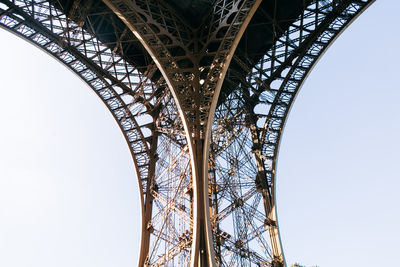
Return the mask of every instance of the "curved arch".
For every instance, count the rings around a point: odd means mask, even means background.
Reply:
[[[86,82],[98,95],[112,113],[124,134],[134,160],[141,196],[142,214],[147,214],[148,218],[142,217],[142,232],[148,239],[143,246],[149,246],[151,232],[156,239],[155,244],[148,258],[143,258],[149,253],[142,253],[141,263],[163,264],[182,252],[187,259],[186,247],[195,247],[190,237],[193,226],[191,202],[185,195],[195,187],[190,179],[194,172],[203,167],[201,174],[206,178],[207,159],[194,163],[194,158],[202,158],[194,153],[200,153],[200,144],[192,145],[192,134],[204,135],[202,123],[204,118],[208,119],[208,127],[210,132],[214,118],[206,117],[212,113],[217,100],[211,96],[219,91],[205,86],[216,81],[210,78],[223,74],[221,58],[232,56],[215,53],[219,65],[210,74],[200,91],[210,94],[195,101],[189,98],[195,94],[184,92],[189,88],[197,88],[200,81],[185,78],[179,68],[180,61],[176,61],[169,53],[164,42],[178,44],[170,37],[161,42],[160,37],[146,37],[148,42],[162,43],[161,51],[152,55],[162,72],[162,66],[173,68],[172,73],[180,76],[175,80],[164,73],[166,81],[160,78],[156,84],[148,79],[159,69],[154,65],[149,66],[145,73],[137,70],[127,61],[101,42],[89,31],[71,20],[48,2],[30,1],[1,1],[0,7],[0,25],[43,49],[66,65]],[[351,1],[320,0],[312,2],[292,24],[287,31],[274,36],[273,46],[238,86],[244,93],[233,97],[250,100],[242,106],[249,116],[240,117],[241,126],[245,125],[248,131],[247,136],[233,139],[247,146],[244,154],[254,156],[254,179],[251,192],[259,191],[257,202],[262,195],[265,219],[261,227],[269,231],[271,251],[267,262],[255,252],[242,250],[243,245],[239,242],[230,242],[237,248],[233,253],[250,259],[255,264],[267,264],[281,266],[284,261],[277,220],[275,193],[275,177],[280,138],[291,106],[303,82],[314,65],[333,40],[373,1],[369,0]],[[154,253],[158,240],[170,240],[171,236],[163,232],[167,216],[172,212],[186,221],[182,231],[175,231],[173,245],[183,245],[178,248],[170,248],[163,257]],[[165,197],[161,191],[167,189],[171,181],[165,173],[167,162],[182,162],[181,166],[173,171],[175,191]],[[233,200],[229,208],[231,212],[244,204],[251,197],[241,196]],[[171,87],[172,81],[177,83],[184,97],[178,97],[179,90],[172,90],[173,98],[165,87],[167,82]],[[157,213],[152,217],[151,207],[146,210],[146,201],[151,202],[157,198]],[[178,195],[183,206],[171,205]],[[139,39],[149,30],[141,25]],[[134,19],[140,19],[139,24],[150,20],[139,15]],[[163,65],[158,62],[156,57],[164,54]],[[166,152],[165,156],[157,164],[158,154]],[[153,31],[160,31],[156,24],[150,24]],[[163,138],[174,139],[174,143],[163,142]],[[209,190],[205,178],[204,187],[201,192]],[[269,111],[264,113],[259,107],[264,105]],[[192,173],[186,167],[192,163]],[[184,39],[179,42],[179,46],[188,40]],[[231,165],[238,165],[234,158]],[[158,228],[154,225],[159,217]],[[196,119],[187,119],[194,114]],[[187,68],[193,70],[193,66],[189,64]],[[191,72],[198,74],[200,69]],[[207,242],[212,243],[209,235]],[[249,150],[249,143],[254,144]],[[207,154],[207,147],[202,154]],[[193,164],[202,165],[195,168]]]
[[[156,111],[160,103],[171,101],[162,94],[156,93],[156,89],[161,86],[157,86],[147,78],[158,69],[154,66],[150,66],[145,73],[141,73],[123,58],[114,53],[109,47],[99,41],[95,36],[67,17],[62,12],[51,5],[50,1],[0,1],[0,26],[43,50],[65,65],[93,89],[110,111],[118,124],[128,144],[134,163],[140,191],[140,198],[141,208],[143,213],[146,194],[149,190],[149,176],[153,175],[155,167],[150,159],[157,153],[156,139],[158,135],[153,135],[153,132],[148,133],[147,128],[152,126],[158,113]],[[154,119],[139,119],[139,115],[150,114]],[[146,228],[143,216],[142,217],[142,228]],[[122,70],[124,75],[119,74]]]
[[[121,0],[103,0],[119,17],[129,28],[141,42],[151,56],[163,75],[178,107],[188,144],[192,168],[193,203],[194,225],[192,233],[193,239],[191,246],[191,266],[200,265],[216,265],[212,241],[212,231],[209,218],[208,183],[208,160],[212,121],[222,83],[236,48],[248,24],[261,2],[257,0],[237,1],[214,1],[213,6],[214,11],[210,17],[211,21],[206,23],[198,30],[199,38],[193,29],[161,3],[157,1],[139,1],[129,2]],[[208,52],[208,46],[213,42],[218,44],[216,51]],[[210,62],[202,63],[204,58],[210,58]],[[181,52],[179,55],[174,55],[178,47]],[[217,35],[225,30],[227,31],[221,37]],[[184,61],[188,64],[178,64]]]
[[[133,163],[129,149],[121,132],[113,117],[92,90],[78,77],[68,69],[46,53],[11,33],[0,28],[0,56],[2,64],[0,72],[2,103],[0,110],[1,131],[0,136],[0,189],[1,231],[2,238],[0,266],[12,265],[16,266],[37,265],[50,267],[57,265],[86,267],[92,265],[107,267],[114,261],[122,265],[134,266],[137,262],[140,236],[140,201],[137,195],[139,191]]]
[[[141,239],[139,265],[146,260],[150,248],[152,260],[158,262],[166,258],[154,252],[159,245],[177,247],[178,237],[176,232],[172,239],[168,234],[168,229],[176,227],[179,223],[184,235],[192,227],[191,222],[185,219],[190,218],[189,195],[184,191],[191,186],[188,178],[190,173],[186,167],[189,163],[186,149],[187,143],[180,126],[182,125],[174,99],[165,88],[165,81],[161,78],[157,78],[157,67],[153,64],[144,67],[140,71],[112,49],[117,43],[103,43],[91,32],[90,21],[88,27],[73,21],[62,12],[52,5],[52,1],[7,1],[0,1],[0,26],[14,33],[44,50],[64,64],[85,81],[103,101],[113,115],[122,131],[129,146],[134,162],[140,190],[141,214]],[[174,184],[178,185],[174,188],[179,195],[180,206],[171,206],[170,203],[177,195],[167,190]],[[165,220],[169,215],[178,217],[176,225],[171,224],[166,227]],[[179,168],[170,169],[169,162],[179,162]],[[180,249],[172,251],[185,257],[187,251]],[[136,38],[126,40],[136,42]]]
[[[213,137],[214,155],[210,155],[210,175],[213,179],[214,202],[213,206],[216,211],[214,219],[222,230],[221,234],[215,233],[215,245],[221,251],[228,251],[242,255],[231,260],[240,266],[242,258],[248,258],[244,261],[261,265],[265,262],[278,266],[284,263],[284,256],[280,238],[276,207],[275,180],[279,142],[287,115],[297,93],[308,74],[322,54],[347,26],[374,1],[366,1],[361,2],[347,1],[313,1],[289,27],[287,31],[275,36],[271,48],[255,66],[247,76],[231,72],[233,81],[241,77],[239,87],[223,100],[214,122]],[[260,254],[253,240],[259,239],[259,243],[266,243],[263,235],[266,229],[269,233],[270,249]],[[227,230],[234,220],[238,221],[233,228],[241,229],[241,225],[251,225],[256,235],[245,230],[235,232]],[[232,183],[227,190],[231,190],[231,197],[224,196],[223,185]],[[228,147],[240,143],[240,155]],[[263,211],[259,210],[259,198],[262,194]],[[237,160],[240,166],[246,166],[248,172],[243,172],[244,167],[237,167]],[[248,132],[247,137],[243,137],[244,130]],[[228,74],[227,81],[232,78]],[[230,109],[232,114],[226,114]],[[236,179],[236,184],[230,182]],[[245,159],[242,155],[247,155]]]
[[[391,33],[397,31],[396,15],[399,5],[396,1],[376,1],[353,23],[346,29],[317,63],[299,92],[289,113],[281,141],[279,152],[276,190],[280,230],[288,264],[300,261],[304,265],[335,265],[362,266],[374,265],[389,266],[396,261],[396,241],[400,236],[400,230],[397,223],[399,196],[397,190],[398,174],[400,170],[397,162],[400,145],[398,137],[400,111],[398,103],[399,98],[397,80],[397,66],[400,56],[395,46],[391,45],[398,40],[398,36]],[[380,231],[370,231],[370,214],[379,219]],[[341,255],[340,259],[329,260],[330,255]],[[375,48],[383,46],[376,54]],[[379,36],[379,38],[368,38],[372,36]],[[330,245],[332,249],[324,251]],[[368,244],[381,244],[377,246]]]
[[[373,1],[366,0],[361,2],[345,1],[338,3],[334,1],[325,1],[323,6],[318,6],[318,2],[311,4],[282,37],[277,40],[272,48],[257,66],[249,79],[260,88],[264,88],[257,95],[258,100],[255,104],[267,104],[269,109],[267,114],[258,113],[262,119],[258,121],[261,132],[259,152],[263,156],[263,170],[265,174],[268,194],[270,199],[270,207],[265,209],[271,211],[271,219],[276,222],[276,227],[270,227],[270,234],[276,238],[283,259],[283,251],[281,246],[276,206],[275,181],[280,141],[288,115],[296,96],[309,73],[326,50],[334,41]],[[309,22],[306,24],[306,17]]]

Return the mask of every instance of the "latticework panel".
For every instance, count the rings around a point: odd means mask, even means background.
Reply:
[[[168,101],[164,103],[165,108],[161,114],[156,126],[158,136],[157,152],[155,160],[157,161],[154,177],[150,190],[153,200],[151,220],[147,222],[147,230],[151,233],[149,251],[145,263],[150,266],[187,266],[190,260],[193,228],[192,199],[192,188],[190,158],[181,120],[174,104],[172,96],[169,94]]]
[[[216,111],[212,133],[212,144],[209,162],[210,202],[212,209],[211,222],[213,226],[214,247],[220,266],[272,266],[279,263],[283,257],[281,253],[275,203],[275,181],[276,165],[279,142],[287,115],[295,97],[307,75],[324,51],[331,43],[372,1],[313,1],[286,31],[280,33],[278,28],[271,48],[254,67],[247,76],[233,71],[227,74],[226,81],[241,80],[239,87],[224,99]],[[272,17],[271,24],[276,23]]]
[[[213,126],[212,147],[213,152],[210,158],[210,187],[211,205],[214,211],[211,218],[214,229],[214,241],[219,263],[224,266],[268,266],[272,263],[273,255],[266,225],[265,224],[266,217],[260,188],[256,186],[258,171],[255,155],[253,153],[253,142],[250,127],[250,123],[241,92],[238,90],[233,92],[223,104],[217,110]]]
[[[188,125],[188,130],[203,138],[209,113],[216,90],[222,85],[220,77],[224,75],[237,44],[249,20],[260,2],[255,0],[240,1],[236,0],[231,1],[221,0],[215,2],[209,19],[200,28],[199,37],[195,36],[195,31],[167,7],[159,1],[141,0],[134,1],[116,0],[103,0],[109,7],[114,10],[143,44],[156,61],[176,99],[177,103],[182,111],[184,123]]]
[[[174,100],[165,86],[162,77],[155,81],[149,81],[158,68],[151,62],[139,70],[130,64],[122,55],[115,52],[121,47],[119,43],[103,43],[86,27],[90,20],[79,23],[72,20],[48,1],[0,1],[0,26],[14,33],[49,53],[68,67],[84,80],[104,102],[117,121],[127,141],[135,163],[142,200],[142,218],[145,230],[142,236],[150,236],[148,263],[154,265],[187,265],[189,260],[192,229],[192,218],[190,200],[190,163],[186,148],[186,141],[181,122]],[[125,33],[120,42],[138,42],[132,34]],[[181,236],[186,236],[185,241],[181,243]],[[183,245],[177,250],[178,243]]]
[[[211,135],[208,182],[208,193],[210,208],[211,236],[204,239],[212,240],[217,264],[223,266],[282,266],[284,260],[279,238],[275,199],[275,179],[277,155],[282,132],[289,110],[300,87],[314,65],[333,40],[370,4],[373,0],[315,0],[304,7],[300,16],[289,20],[291,24],[283,31],[275,17],[269,18],[273,31],[265,34],[273,35],[272,44],[259,61],[249,64],[234,56],[232,60],[245,71],[240,73],[233,69],[227,72],[224,82],[234,84],[234,89],[222,94],[223,99],[214,99],[234,50],[248,22],[247,16],[255,10],[260,1],[215,1],[207,26],[198,32],[198,38],[195,43],[191,27],[159,1],[137,1],[133,6],[122,0],[107,0],[124,14],[132,29],[120,21],[116,28],[117,16],[101,2],[90,2],[93,10],[102,5],[100,14],[87,14],[83,6],[65,14],[56,1],[24,0],[0,0],[0,26],[14,33],[49,53],[76,73],[95,91],[114,116],[126,139],[133,157],[138,177],[142,207],[142,234],[141,263],[152,266],[189,266],[191,260],[196,222],[193,199],[198,193],[194,192],[193,172],[201,167],[191,161],[190,149],[193,144],[203,142],[208,130]],[[164,70],[164,77],[159,74],[159,68],[150,60],[143,65],[135,65],[126,54],[128,43],[140,46],[144,43]],[[217,105],[210,129],[205,126],[212,103]],[[112,22],[110,33],[99,33],[95,27]],[[103,35],[117,35],[116,40],[107,42]],[[150,59],[144,47],[142,53]],[[194,138],[189,143],[187,137]],[[143,37],[140,42],[136,36]],[[186,121],[190,127],[184,127]]]
[[[148,142],[153,134],[145,127],[150,121],[137,118],[150,109],[142,101],[138,101],[139,97],[154,106],[160,101],[155,95],[156,86],[145,76],[121,57],[113,52],[109,47],[103,44],[94,36],[58,10],[47,1],[1,1],[0,18],[0,25],[34,44],[49,53],[71,69],[87,83],[105,103],[114,116],[124,133],[134,156],[139,178],[144,182],[140,184],[142,190],[146,192],[149,169],[150,146]],[[149,68],[149,72],[155,71]]]

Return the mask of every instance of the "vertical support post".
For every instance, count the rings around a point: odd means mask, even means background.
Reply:
[[[209,39],[203,37],[205,47],[211,42],[219,43],[220,47],[214,55],[214,62],[206,67],[210,69],[205,86],[199,85],[200,75],[199,60],[205,56],[204,51],[189,54],[187,44],[173,35],[174,30],[168,31],[169,27],[180,23],[174,15],[168,17],[169,25],[158,25],[159,20],[152,18],[152,12],[163,15],[169,12],[157,12],[157,1],[135,1],[139,5],[129,11],[129,0],[104,0],[123,21],[128,25],[152,56],[166,80],[178,106],[190,152],[192,182],[193,186],[192,215],[184,214],[194,220],[192,231],[183,250],[188,250],[191,243],[191,267],[215,266],[213,239],[213,231],[210,220],[208,175],[208,169],[212,124],[220,90],[227,70],[238,43],[261,0],[229,1],[220,0],[215,2],[215,6],[222,9],[226,17],[219,17],[214,21],[220,21],[222,26],[215,22],[216,30],[209,32]],[[136,114],[131,113],[129,104],[125,102],[113,86],[118,86],[125,93],[131,91],[124,80],[108,70],[115,68],[102,69],[112,61],[116,64],[123,63],[103,58],[100,64],[94,61],[92,51],[80,52],[78,44],[92,45],[97,52],[112,55],[107,46],[102,44],[93,36],[90,42],[85,37],[87,33],[80,35],[81,40],[70,40],[72,22],[65,24],[65,17],[61,13],[56,16],[51,1],[31,1],[32,9],[43,13],[36,17],[25,10],[25,2],[21,1],[14,2],[1,0],[7,4],[0,11],[2,18],[0,25],[29,40],[56,57],[83,78],[102,98],[116,118],[125,134],[134,156],[145,155],[140,166],[136,163],[137,170],[144,168],[142,173],[144,203],[142,217],[142,242],[139,262],[140,266],[163,265],[182,251],[169,249],[158,263],[149,262],[150,234],[152,230],[153,200],[158,198],[153,189],[157,160],[157,149],[159,134],[153,129],[151,138],[142,134],[141,127],[135,120]],[[258,173],[262,176],[269,172],[272,176],[270,183],[261,186],[266,218],[264,225],[269,229],[273,259],[268,262],[256,257],[256,252],[248,250],[238,241],[234,252],[245,262],[252,256],[257,265],[284,266],[283,252],[280,245],[275,203],[275,188],[274,179],[278,149],[281,133],[291,105],[302,83],[317,60],[336,37],[373,1],[367,0],[356,1],[344,0],[340,3],[334,0],[330,0],[333,11],[323,6],[330,7],[323,1],[313,1],[314,9],[307,9],[314,17],[314,25],[303,35],[304,22],[301,14],[298,47],[287,41],[291,38],[288,30],[285,41],[274,40],[272,48],[272,61],[270,70],[272,78],[265,79],[271,81],[275,78],[283,78],[280,88],[276,92],[268,118],[263,129],[256,129],[255,119],[250,127],[252,131],[253,145],[257,145],[254,152]],[[194,65],[182,71],[177,63],[180,59],[168,54],[170,42],[186,51],[186,58]],[[265,167],[265,153],[261,147],[272,144],[271,168]],[[224,38],[217,38],[215,34],[219,29],[230,26]],[[170,34],[165,40],[152,32],[152,28]],[[175,198],[170,198],[167,205],[169,211],[177,208]],[[130,140],[128,131],[137,130],[139,138]],[[282,70],[289,65],[291,69],[285,77],[280,77]],[[240,209],[243,205],[243,199],[237,198],[239,205],[232,205],[233,209]],[[272,143],[266,137],[269,132],[277,134]],[[66,28],[62,31],[54,30],[53,22]],[[279,45],[285,45],[284,56],[280,55]],[[70,61],[64,52],[74,56],[75,60]],[[226,23],[231,15],[236,18],[230,24]],[[74,25],[75,29],[84,32],[82,26]],[[124,128],[124,121],[129,121],[132,125]],[[155,126],[158,115],[152,113]],[[149,8],[136,15],[137,9]],[[267,73],[267,69],[260,68],[260,73]],[[255,116],[253,105],[249,113]],[[177,30],[186,31],[186,25]],[[96,39],[97,47],[91,44]],[[201,42],[195,38],[189,41]],[[262,137],[257,131],[264,131]],[[39,21],[43,16],[48,19]],[[84,66],[84,72],[78,65]],[[40,8],[34,9],[36,3]],[[112,95],[114,102],[109,101]],[[179,245],[180,241],[172,240]],[[15,5],[21,4],[23,9]],[[41,40],[35,37],[42,36]],[[262,181],[267,182],[263,176]]]

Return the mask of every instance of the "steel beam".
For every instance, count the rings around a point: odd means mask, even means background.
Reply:
[[[261,0],[236,1],[232,0],[218,0],[202,26],[194,29],[173,10],[160,1],[140,0],[135,1],[115,0],[91,1],[74,1],[67,15],[55,1],[23,0],[0,0],[0,26],[14,33],[49,53],[71,69],[91,87],[107,106],[121,128],[131,151],[139,184],[142,215],[142,233],[139,266],[284,266],[284,256],[279,234],[276,206],[276,166],[280,139],[291,106],[303,82],[322,54],[347,26],[374,1],[370,0],[315,0],[304,6],[300,16],[293,19],[287,29],[281,29],[276,16],[276,4],[272,14],[259,9]],[[271,47],[257,63],[235,56],[238,44],[255,12],[262,12],[273,30],[264,34],[273,37]],[[129,56],[127,44],[143,45],[145,56],[154,59],[142,65],[135,64]],[[220,97],[222,83],[232,85],[232,90]],[[228,69],[232,61],[244,71]],[[112,41],[103,38],[107,33],[118,37]]]
[[[147,50],[162,73],[174,97],[180,111],[188,142],[192,168],[193,206],[194,219],[191,266],[205,266],[216,265],[215,260],[211,226],[209,218],[208,177],[208,167],[209,147],[212,119],[224,77],[236,47],[246,27],[261,1],[216,1],[209,24],[203,25],[199,29],[208,29],[199,31],[192,29],[181,20],[177,15],[157,1],[141,1],[105,0],[103,1],[120,17],[142,43]],[[214,52],[208,52],[210,43],[218,43],[218,49]],[[211,64],[204,65],[201,60],[207,57],[211,57]],[[218,36],[218,32],[224,27],[228,28],[224,36]],[[175,55],[170,51],[182,50],[181,54]],[[226,22],[230,16],[235,16],[231,23]]]

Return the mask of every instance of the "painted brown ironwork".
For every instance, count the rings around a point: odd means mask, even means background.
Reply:
[[[139,1],[105,0],[104,2],[121,18],[146,48],[161,71],[178,105],[186,133],[187,140],[191,140],[188,144],[191,157],[193,181],[192,183],[194,192],[193,207],[196,219],[193,226],[192,258],[191,265],[208,264],[213,265],[214,257],[211,241],[208,211],[208,197],[205,189],[208,181],[206,167],[208,155],[209,131],[209,116],[212,117],[225,74],[238,42],[248,23],[261,1],[216,1],[210,20],[199,28],[207,30],[196,31],[188,26],[158,1]],[[217,47],[216,51],[211,51],[210,43]]]
[[[180,234],[190,230],[192,226],[192,217],[190,213],[190,204],[186,204],[188,208],[177,210],[180,214],[185,213],[182,219],[180,233],[174,233],[172,237],[160,239],[156,237],[165,237],[172,227],[163,228],[158,224],[176,212],[176,207],[170,203],[181,201],[183,206],[186,202],[190,202],[190,197],[182,192],[171,201],[170,196],[173,192],[170,187],[171,180],[181,181],[181,187],[189,187],[189,174],[187,170],[188,160],[187,152],[181,150],[186,144],[185,136],[180,128],[181,123],[175,103],[168,90],[162,90],[166,86],[161,76],[156,82],[150,81],[157,69],[155,65],[151,63],[139,69],[133,66],[120,55],[114,52],[119,48],[119,43],[101,43],[94,34],[72,20],[48,1],[2,1],[0,12],[0,25],[34,44],[49,53],[71,69],[87,83],[103,101],[114,116],[122,131],[129,145],[135,165],[141,192],[142,214],[149,214],[142,217],[142,242],[147,239],[147,248],[154,249],[164,243],[175,247]],[[125,34],[123,42],[138,42],[133,35]],[[179,161],[179,167],[171,171],[170,160]],[[172,149],[180,150],[173,156]],[[162,193],[156,194],[156,188]],[[161,257],[156,252],[154,257]],[[166,192],[167,197],[161,197]],[[156,202],[154,210],[152,203]],[[162,156],[162,160],[156,160]],[[166,136],[169,141],[165,141]]]
[[[70,1],[71,7],[67,9],[62,1],[22,0],[0,0],[0,26],[27,40],[50,54],[71,69],[91,87],[106,105],[122,130],[131,152],[139,184],[142,213],[142,233],[139,266],[285,266],[284,257],[279,235],[276,207],[275,181],[279,143],[290,108],[303,82],[319,58],[340,33],[363,11],[371,4],[373,0],[305,0],[295,17],[280,22],[276,1],[270,1],[272,12],[263,9],[258,0],[216,0],[200,25],[191,25],[164,1],[136,0]],[[259,57],[245,57],[237,51],[237,47],[256,11],[270,31],[263,34],[272,42]],[[131,46],[142,54],[139,60],[132,54]],[[225,91],[219,94],[224,84]]]
[[[220,239],[226,240],[231,239],[231,243],[241,241],[240,248],[244,256],[231,256],[232,260],[228,262],[229,257],[221,256],[221,261],[224,266],[238,265],[245,266],[252,263],[260,265],[264,262],[271,264],[282,261],[283,255],[280,244],[275,199],[275,182],[276,166],[280,137],[289,111],[294,99],[304,80],[314,65],[335,38],[369,5],[372,1],[313,1],[287,31],[277,38],[271,49],[265,55],[254,67],[248,75],[241,78],[242,85],[228,97],[226,104],[234,103],[235,115],[216,117],[216,131],[213,131],[216,151],[210,158],[212,176],[218,176],[212,185],[216,188],[226,186],[233,177],[242,177],[243,182],[239,185],[231,185],[229,196],[224,196],[224,190],[215,194],[214,207],[216,211],[214,220],[219,222],[215,230],[214,238],[216,249],[220,251],[219,255],[232,250],[221,244]],[[266,257],[254,257],[258,252],[250,249],[252,238],[258,238],[260,242],[252,247],[261,247],[269,240],[269,250],[265,250]],[[236,229],[240,230],[236,233],[220,229],[224,219],[230,216],[242,222],[234,224]],[[226,152],[226,147],[219,145],[222,138],[224,146],[231,146],[240,141],[248,145],[241,152],[241,156]],[[253,163],[251,171],[237,175],[237,158],[242,158],[241,164],[252,165],[244,163],[251,158]],[[249,132],[246,136],[247,140],[238,138],[239,134],[232,131],[244,128]],[[218,165],[218,159],[230,163],[224,168]],[[237,121],[238,127],[232,127],[232,121]],[[259,206],[261,193],[264,204]],[[236,78],[241,74],[235,73],[230,73]],[[224,202],[218,203],[220,198],[228,200]],[[240,223],[252,227],[239,227]],[[220,171],[219,175],[215,175],[216,169]],[[235,186],[241,190],[232,190]],[[229,83],[230,76],[226,78]],[[245,229],[243,234],[240,229]],[[234,109],[230,107],[225,110]],[[230,158],[236,159],[232,162]]]

